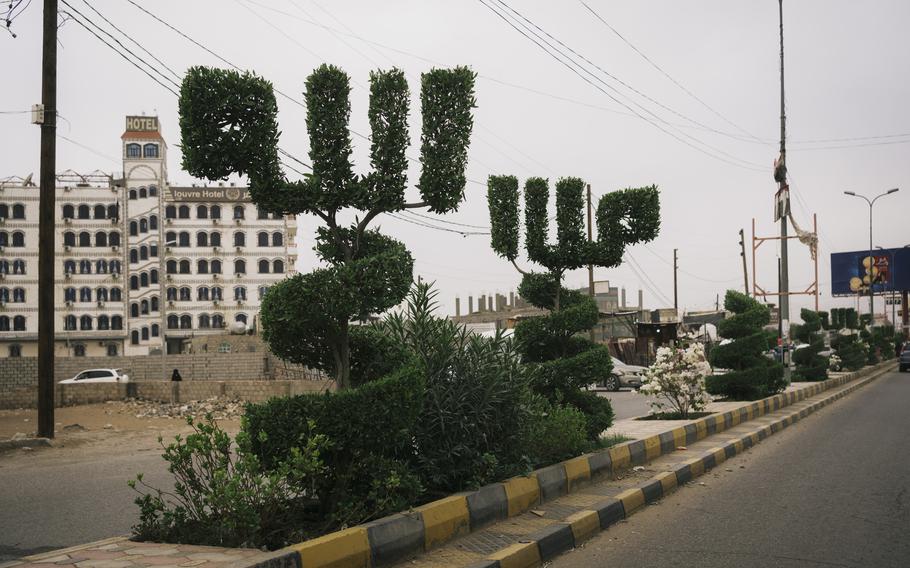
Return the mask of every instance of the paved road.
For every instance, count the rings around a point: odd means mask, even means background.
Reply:
[[[599,395],[608,398],[611,402],[614,412],[614,420],[620,420],[649,414],[650,410],[650,402],[651,398],[638,394],[634,389],[621,389],[623,390],[613,392],[607,391],[598,391]]]
[[[691,485],[589,541],[585,546],[555,560],[553,568],[607,567],[611,568],[693,566],[701,568],[724,567],[910,567],[910,374],[891,373],[769,439],[701,479],[707,486]]]

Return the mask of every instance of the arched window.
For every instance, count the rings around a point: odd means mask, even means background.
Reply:
[[[152,324],[151,329],[151,333],[152,337],[158,337],[160,332],[160,328],[158,324]]]
[[[223,315],[219,314],[213,314],[211,317],[211,326],[214,328],[223,328],[224,324]]]
[[[208,274],[209,265],[208,261],[204,259],[197,260],[197,274]]]
[[[107,288],[100,287],[95,292],[97,301],[107,302],[109,298],[109,292]]]
[[[75,315],[67,315],[64,319],[64,330],[69,331],[73,331],[77,329],[77,321]]]
[[[222,262],[217,259],[213,259],[210,264],[210,270],[212,274],[222,274]]]
[[[76,289],[73,287],[68,287],[64,289],[64,301],[71,302],[76,302]]]
[[[283,236],[281,232],[274,232],[272,235],[272,246],[283,246]]]
[[[261,247],[269,247],[269,234],[266,232],[259,232],[257,235],[257,245]]]
[[[220,219],[221,217],[221,210],[220,206],[216,205],[212,205],[209,212],[210,216],[210,218],[215,219]]]
[[[158,216],[156,215],[151,215],[149,218],[149,229],[153,231],[157,230],[158,228]]]
[[[12,207],[12,219],[25,219],[25,208],[23,204],[16,203]]]
[[[220,301],[223,300],[223,289],[217,286],[211,288],[211,299]]]
[[[117,231],[113,231],[109,233],[108,240],[109,246],[121,246],[121,233]]]
[[[268,212],[263,209],[259,207],[257,207],[257,219],[260,220],[268,219],[269,215]]]
[[[176,206],[172,205],[169,205],[165,207],[165,218],[168,219],[173,219],[177,217],[177,213]]]
[[[138,257],[138,253],[137,249],[130,249],[129,256],[129,262],[133,264],[138,263],[139,259]]]
[[[80,290],[80,302],[92,302],[92,290],[88,287],[81,287]]]
[[[139,317],[140,312],[139,309],[139,304],[135,302],[133,302],[130,306],[130,317],[134,318]]]
[[[147,191],[145,187],[140,187],[138,191],[139,191],[139,198],[146,198],[147,196]]]
[[[126,154],[127,158],[141,158],[141,148],[140,144],[135,143],[131,143],[126,145]]]
[[[62,214],[63,218],[68,219],[72,219],[74,216],[74,209],[73,205],[69,204],[65,204],[62,208]]]
[[[74,274],[76,271],[76,265],[74,260],[66,260],[64,263],[64,271],[65,273]]]
[[[191,274],[190,261],[185,259],[179,262],[179,274]]]
[[[9,208],[7,204],[5,203],[0,203],[0,218],[4,219],[9,218]]]
[[[159,281],[159,273],[157,269],[152,269],[150,272],[150,281],[153,285],[158,283]]]
[[[233,209],[233,218],[236,219],[244,219],[244,207],[241,205],[236,205]]]
[[[165,246],[177,246],[177,233],[173,231],[169,231],[165,233]]]
[[[26,320],[25,316],[18,315],[13,317],[13,331],[26,331]]]
[[[246,262],[242,259],[237,259],[234,263],[234,270],[235,274],[246,274]]]
[[[204,247],[208,246],[208,237],[207,233],[203,232],[197,233],[196,246],[199,247]]]
[[[185,314],[180,317],[180,329],[192,329],[192,318],[189,314]]]
[[[178,207],[178,219],[190,219],[190,209],[187,205],[182,205]]]
[[[111,204],[113,205],[108,205],[107,210],[107,217],[110,219],[119,219],[119,207],[115,204]]]
[[[98,274],[108,274],[108,262],[103,259],[98,259],[95,264],[95,272]]]
[[[275,273],[279,274],[284,273],[284,263],[282,260],[278,259],[273,261],[273,263],[272,272]]]
[[[149,314],[149,303],[146,299],[142,299],[140,303],[140,314],[145,315]]]
[[[134,345],[138,345],[139,343],[139,334],[138,330],[132,330],[130,335],[131,339],[131,344]]]
[[[245,246],[245,233],[239,231],[234,233],[233,239],[235,247],[241,247]]]
[[[0,259],[0,274],[9,274],[9,261],[8,261],[4,259]]]
[[[8,233],[4,231],[0,231],[0,246],[9,246],[9,238]]]
[[[5,287],[0,287],[0,302],[9,302],[10,300],[9,289]]]
[[[139,221],[139,232],[142,233],[147,233],[149,229],[147,219],[143,218],[142,217]]]
[[[118,348],[117,344],[111,343],[106,346],[107,351],[107,355],[111,357],[114,357],[118,356]]]
[[[144,272],[143,272],[139,274],[140,278],[140,287],[148,287],[149,285],[149,278],[148,273]]]
[[[128,195],[129,200],[136,200],[138,196],[136,190],[134,189],[130,189]]]
[[[169,274],[176,274],[177,272],[177,261],[172,259],[169,259],[166,264],[166,273]]]
[[[106,219],[106,209],[104,205],[94,205],[94,219]]]
[[[153,143],[146,143],[143,148],[143,154],[145,158],[159,158],[158,145]]]
[[[80,204],[78,207],[78,219],[90,219],[90,207],[86,204]]]
[[[121,262],[118,260],[112,260],[109,264],[109,269],[112,274],[120,274],[122,271],[121,266]]]
[[[106,315],[100,315],[97,319],[97,328],[100,330],[110,330],[110,318]]]
[[[166,299],[169,301],[176,301],[177,299],[177,288],[175,287],[168,287],[166,290]]]
[[[238,286],[234,288],[234,300],[246,300],[246,288],[243,286]]]
[[[159,300],[158,296],[152,296],[150,299],[150,310],[153,312],[158,312],[160,308],[159,304]]]
[[[108,246],[107,233],[103,232],[104,231],[100,231],[95,233],[95,247],[104,247]]]
[[[92,330],[92,320],[91,316],[85,315],[80,317],[80,330]]]
[[[26,300],[26,293],[24,288],[17,287],[13,289],[13,303],[24,303]]]
[[[119,287],[115,287],[110,289],[110,301],[114,302],[118,302],[122,301],[122,292]]]
[[[192,297],[191,296],[191,289],[188,287],[181,287],[179,290],[179,297],[180,301],[191,301]]]
[[[178,236],[178,246],[183,247],[190,247],[190,236],[189,232],[180,232]]]
[[[81,232],[79,235],[79,247],[91,247],[91,234],[87,232]]]
[[[74,247],[76,244],[76,237],[75,233],[71,232],[65,232],[63,236],[64,245],[67,246]]]
[[[21,345],[15,344],[9,345],[9,358],[16,358],[21,357]]]
[[[141,337],[143,341],[147,341],[149,338],[149,328],[144,326],[141,330]]]
[[[111,330],[123,330],[123,321],[122,317],[118,315],[111,316]]]
[[[138,290],[139,288],[139,280],[136,274],[130,276],[129,284],[130,290]]]
[[[214,247],[221,247],[221,233],[216,231],[210,234],[210,245]]]
[[[73,346],[74,352],[74,356],[77,357],[84,357],[86,354],[86,348],[84,344],[74,344]]]
[[[80,274],[91,274],[91,261],[86,259],[80,261],[79,270]]]
[[[12,233],[12,247],[25,247],[25,237],[23,232],[16,231]]]
[[[139,249],[139,259],[142,260],[146,260],[149,258],[148,253],[148,247],[144,245],[142,245]]]
[[[138,225],[136,221],[130,221],[129,226],[129,235],[132,236],[137,236],[138,234]]]
[[[149,197],[157,197],[158,195],[158,189],[155,185],[150,185],[148,189],[148,193]]]
[[[149,252],[149,256],[152,258],[157,258],[158,256],[158,244],[156,243],[151,243],[150,245]]]
[[[269,261],[265,259],[260,259],[258,262],[258,272],[261,273],[269,273]]]
[[[197,288],[197,301],[209,301],[209,288],[204,286]]]
[[[235,316],[235,320],[236,322],[240,322],[246,325],[248,321],[247,316],[245,313],[237,313]]]
[[[198,205],[197,208],[197,219],[208,219],[208,207],[205,205]]]
[[[198,328],[203,329],[210,329],[210,318],[208,314],[203,313],[199,315],[198,320]]]
[[[23,275],[26,274],[26,264],[24,260],[20,259],[14,259],[13,264],[13,274]]]

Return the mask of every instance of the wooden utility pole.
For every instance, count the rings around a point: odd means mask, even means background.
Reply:
[[[677,260],[677,249],[674,248],[673,253],[673,283],[674,305],[674,309],[678,311],[678,303],[677,280],[678,265]]]
[[[54,438],[54,394],[55,384],[54,359],[55,243],[56,133],[57,103],[56,99],[57,47],[57,0],[45,0],[43,8],[42,102],[43,108],[43,118],[41,122],[40,163],[38,290],[38,437]]]
[[[592,215],[591,188],[590,184],[586,185],[587,207],[587,235],[589,243],[593,241]],[[594,279],[593,264],[588,264],[588,274],[589,294],[593,300],[595,295],[594,284]],[[591,341],[595,341],[595,332],[593,327],[589,333]]]
[[[743,266],[744,286],[744,291],[746,295],[750,295],[748,281],[747,263],[746,258],[744,240],[744,230],[741,228],[739,232],[740,236],[741,254]]]

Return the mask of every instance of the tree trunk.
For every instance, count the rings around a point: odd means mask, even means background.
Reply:
[[[341,326],[341,335],[337,349],[335,375],[336,385],[339,390],[344,390],[350,388],[350,371],[351,367],[350,358],[350,349],[348,328],[349,324],[346,320]]]

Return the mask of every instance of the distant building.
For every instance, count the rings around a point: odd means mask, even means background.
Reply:
[[[169,353],[178,353],[193,336],[256,328],[261,297],[270,286],[294,272],[296,225],[293,216],[269,215],[256,209],[244,187],[176,187],[168,184],[165,144],[157,117],[129,116],[122,137],[123,175],[116,177],[98,173],[82,176],[69,171],[57,177],[55,292],[56,316],[56,352],[58,356],[142,355],[159,352],[165,344]],[[0,357],[37,356],[38,188],[29,182],[0,182]]]

